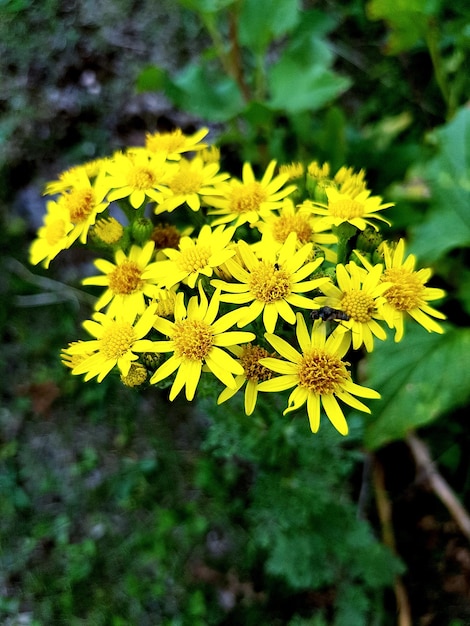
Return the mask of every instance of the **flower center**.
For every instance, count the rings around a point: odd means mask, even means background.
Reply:
[[[266,380],[270,379],[273,375],[273,372],[259,363],[259,359],[271,356],[264,348],[252,344],[248,344],[243,347],[243,351],[239,359],[241,364],[244,369],[246,378],[255,382]]]
[[[264,262],[260,262],[256,268],[251,273],[249,281],[249,287],[251,294],[258,300],[267,303],[282,300],[291,293],[291,285],[290,274],[281,268],[277,269],[271,264]]]
[[[99,220],[95,223],[93,232],[100,240],[109,245],[116,243],[121,239],[124,231],[123,227],[115,218],[109,217],[111,218],[104,218]]]
[[[201,173],[193,171],[188,167],[182,166],[177,174],[172,179],[168,185],[175,195],[185,195],[198,192],[201,187],[202,181]]]
[[[69,212],[71,221],[75,224],[86,221],[92,212],[95,206],[95,201],[94,194],[92,189],[78,189],[70,192],[66,195],[63,196],[64,202]]]
[[[151,239],[155,242],[155,248],[158,249],[170,248],[177,249],[181,237],[179,232],[176,227],[168,224],[158,224],[154,229],[151,235]]]
[[[383,294],[390,305],[400,311],[407,311],[422,306],[425,302],[423,296],[425,288],[416,272],[411,272],[402,267],[398,268],[390,268],[384,271],[380,281],[385,282],[391,282],[394,284]]]
[[[351,319],[361,323],[366,323],[370,321],[375,308],[375,304],[372,297],[360,290],[352,290],[348,292],[345,292],[341,300],[341,308],[348,314]]]
[[[190,248],[189,248],[182,251],[177,263],[178,268],[189,273],[196,272],[207,266],[211,253],[211,249],[207,246],[195,246]]]
[[[63,239],[66,235],[66,222],[62,219],[56,219],[46,227],[45,238],[49,246],[53,246]]]
[[[132,363],[129,371],[126,376],[121,375],[121,380],[123,384],[129,387],[136,387],[142,385],[146,381],[147,377],[147,370],[142,364],[138,363]]]
[[[298,215],[288,215],[279,217],[274,223],[272,230],[273,236],[277,242],[284,243],[291,232],[296,232],[298,239],[301,243],[306,243],[310,241],[312,236],[313,231],[311,226],[305,218],[297,214]]]
[[[101,341],[100,349],[107,359],[118,359],[125,355],[131,348],[135,340],[135,335],[133,327],[128,322],[114,321],[104,332]]]
[[[141,278],[142,270],[135,262],[128,260],[117,266],[109,275],[109,287],[115,294],[122,295],[128,295],[140,289],[143,283]]]
[[[362,217],[364,213],[364,204],[348,197],[328,203],[328,207],[329,211],[332,216],[348,220],[358,217]]]
[[[241,185],[233,188],[231,193],[230,210],[235,213],[243,213],[253,211],[258,211],[262,202],[266,201],[267,197],[265,190],[258,181],[254,181],[254,182]]]
[[[155,185],[156,181],[156,177],[154,172],[149,168],[141,166],[136,166],[129,172],[128,181],[128,185],[134,189],[141,190],[146,190],[151,188]]]
[[[211,326],[201,320],[186,319],[179,322],[175,323],[173,338],[175,346],[174,354],[178,358],[182,357],[194,361],[201,361],[207,357],[213,345],[213,332]]]
[[[349,363],[343,361],[337,357],[322,350],[318,349],[314,349],[304,354],[299,366],[298,374],[299,376],[299,385],[305,387],[310,391],[318,395],[327,395],[335,393],[344,383],[349,377],[346,367]]]

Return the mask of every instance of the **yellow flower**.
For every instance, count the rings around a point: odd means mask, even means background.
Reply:
[[[350,331],[347,336],[352,342],[353,349],[357,350],[364,344],[367,351],[373,351],[374,336],[381,340],[387,339],[385,331],[376,320],[383,319],[378,312],[378,308],[384,301],[383,295],[388,287],[387,283],[381,282],[383,266],[379,264],[372,267],[368,271],[363,268],[357,266],[354,262],[350,262],[346,267],[339,263],[336,268],[337,287],[331,282],[326,283],[320,288],[326,297],[314,297],[314,303],[321,307],[326,306],[343,311],[349,316],[349,320],[341,322],[341,327],[337,329],[346,328]]]
[[[288,180],[293,180],[300,179],[304,174],[305,168],[303,164],[299,162],[292,162],[292,163],[280,165],[279,170],[279,174],[288,174]]]
[[[124,228],[115,218],[111,217],[107,218],[104,218],[97,220],[91,233],[99,239],[99,240],[108,245],[112,245],[118,243],[124,234]]]
[[[178,168],[169,179],[166,186],[162,188],[160,203],[156,206],[155,211],[157,215],[165,211],[170,212],[179,206],[185,203],[194,211],[199,211],[201,204],[201,198],[218,194],[218,186],[230,176],[225,173],[218,173],[219,167],[219,163],[210,163],[206,164],[201,158],[197,157],[191,160],[183,159],[178,163]]]
[[[431,318],[446,319],[445,315],[427,304],[430,301],[445,297],[445,290],[424,286],[430,278],[432,273],[430,268],[414,270],[416,261],[415,256],[411,254],[404,260],[405,244],[401,238],[394,249],[385,243],[381,245],[384,255],[385,267],[382,277],[383,282],[392,283],[384,293],[385,301],[380,308],[380,312],[390,328],[395,328],[395,342],[401,341],[404,333],[404,318],[409,315],[429,332],[444,333],[443,328]]]
[[[87,355],[72,370],[72,374],[76,375],[85,374],[85,382],[97,375],[97,381],[101,382],[108,373],[117,365],[122,375],[126,377],[129,373],[132,362],[138,359],[136,352],[158,352],[157,343],[144,338],[150,332],[157,317],[155,313],[156,305],[150,305],[134,325],[126,319],[116,319],[103,313],[98,312],[93,315],[93,320],[88,320],[83,323],[84,328],[96,339],[70,344],[63,354],[73,359],[74,355]]]
[[[226,229],[221,226],[212,231],[210,226],[204,225],[195,241],[188,236],[181,237],[178,250],[168,248],[163,251],[169,259],[160,261],[156,271],[159,278],[159,284],[168,288],[183,281],[193,289],[200,275],[212,276],[214,269],[224,263],[235,254],[235,250],[227,248],[235,231],[234,226]]]
[[[154,153],[161,153],[165,155],[168,160],[179,160],[182,153],[205,149],[207,145],[199,142],[210,132],[207,128],[203,128],[192,135],[185,135],[180,128],[170,132],[157,132],[152,134],[146,133],[146,147],[149,152]]]
[[[221,296],[221,301],[239,305],[251,302],[249,306],[238,309],[239,318],[238,327],[247,325],[263,313],[263,322],[268,332],[274,332],[279,314],[288,324],[295,324],[295,314],[291,306],[313,309],[312,300],[299,294],[311,291],[328,281],[328,278],[319,278],[305,281],[319,266],[323,262],[323,258],[319,258],[314,261],[306,262],[312,250],[312,244],[306,244],[301,249],[296,251],[296,234],[292,233],[278,252],[268,247],[260,249],[261,259],[257,258],[248,244],[242,240],[238,244],[239,253],[243,259],[245,267],[231,258],[226,264],[227,271],[240,283],[225,282],[214,278],[210,284],[227,292]]]
[[[58,197],[57,201],[64,209],[68,211],[70,221],[74,226],[68,235],[71,244],[79,238],[81,243],[85,243],[90,228],[94,225],[97,215],[103,211],[108,207],[109,203],[105,198],[106,193],[106,189],[104,185],[104,173],[102,170],[92,184],[84,166],[75,169],[75,174],[72,185]]]
[[[356,195],[342,192],[333,187],[328,187],[325,191],[328,200],[327,204],[311,202],[311,211],[316,214],[321,216],[324,224],[330,226],[338,226],[344,222],[348,222],[360,230],[364,230],[368,224],[378,231],[378,227],[370,219],[380,220],[390,225],[390,222],[376,213],[394,205],[390,203],[382,204],[382,198],[379,196],[370,196],[370,190],[364,190]]]
[[[282,375],[260,383],[257,390],[276,392],[296,387],[290,395],[284,414],[297,409],[306,403],[311,429],[315,434],[319,429],[321,405],[335,428],[343,435],[348,434],[348,426],[342,410],[338,403],[338,399],[358,410],[370,413],[369,408],[354,396],[379,399],[380,394],[373,390],[354,383],[347,368],[348,363],[342,360],[347,348],[341,333],[333,332],[327,338],[325,324],[320,321],[315,322],[309,335],[303,316],[298,312],[297,319],[296,333],[301,353],[280,337],[269,333],[265,335],[266,339],[285,360],[267,357],[260,359],[260,363]]]
[[[166,182],[174,167],[167,163],[164,154],[153,154],[143,149],[128,150],[126,154],[118,153],[109,162],[106,169],[108,174],[105,180],[108,192],[108,200],[111,202],[119,199],[128,198],[132,207],[137,209],[150,199],[158,203],[161,199],[160,187]]]
[[[301,206],[295,207],[293,202],[288,198],[283,201],[280,214],[271,213],[258,223],[257,228],[262,234],[261,242],[253,245],[255,249],[260,246],[271,247],[279,251],[291,232],[297,233],[297,247],[308,243],[312,243],[319,248],[326,260],[332,263],[336,263],[336,253],[324,245],[337,243],[337,237],[330,232],[330,227],[321,223],[321,218],[312,214],[308,207]]]
[[[231,388],[236,388],[236,383],[233,375],[243,374],[243,366],[221,348],[231,346],[250,341],[255,337],[253,333],[240,331],[225,332],[237,321],[237,311],[228,313],[217,319],[220,293],[216,291],[209,302],[199,282],[199,304],[197,296],[190,297],[187,309],[184,304],[184,293],[178,293],[176,301],[174,322],[158,317],[155,322],[154,327],[168,337],[169,341],[159,341],[155,343],[160,352],[173,352],[172,356],[160,366],[149,381],[153,384],[165,379],[177,370],[176,376],[171,388],[169,397],[172,401],[185,386],[186,399],[193,399],[201,374],[203,365],[226,385]]]
[[[255,408],[257,399],[259,383],[265,380],[269,380],[273,376],[273,372],[259,363],[259,359],[271,356],[266,349],[252,343],[242,346],[232,346],[227,348],[237,356],[239,361],[243,368],[243,374],[235,375],[235,388],[228,387],[218,396],[217,405],[225,402],[236,394],[246,381],[244,401],[245,411],[246,415],[251,415]]]
[[[142,385],[147,379],[147,371],[144,365],[137,363],[132,363],[129,371],[127,376],[121,375],[121,380],[125,386],[130,387],[138,387]]]
[[[137,315],[141,315],[146,307],[145,297],[154,298],[160,293],[156,285],[157,279],[155,270],[158,266],[158,262],[150,263],[154,249],[154,241],[148,241],[143,248],[136,245],[132,246],[128,256],[120,249],[116,251],[114,264],[104,259],[98,259],[94,261],[95,266],[102,272],[104,276],[96,276],[87,278],[82,281],[84,285],[90,285],[107,286],[106,290],[96,302],[95,309],[100,310],[108,305],[107,314],[111,317],[125,316],[128,321],[133,322]]]
[[[31,243],[29,254],[31,264],[35,265],[43,261],[46,268],[49,267],[50,261],[57,256],[57,254],[71,245],[68,235],[73,228],[73,225],[70,219],[69,211],[62,205],[60,205],[53,201],[47,202],[47,212],[43,219],[43,226],[39,228],[36,239]]]
[[[336,173],[334,177],[334,182],[337,186],[339,191],[343,194],[346,194],[353,198],[366,190],[365,174],[365,170],[361,169],[359,172],[355,172],[351,167],[342,166]]]
[[[82,165],[74,166],[62,172],[57,180],[52,181],[46,184],[45,195],[52,195],[68,191],[80,185],[80,181],[84,173],[90,180],[96,178],[101,172],[107,161],[106,157],[87,162]]]
[[[268,166],[261,180],[256,180],[250,163],[244,163],[242,174],[242,181],[232,179],[221,188],[222,197],[206,198],[206,202],[216,209],[210,209],[209,214],[218,216],[213,225],[231,222],[235,222],[235,227],[248,223],[252,227],[262,218],[268,215],[271,211],[280,207],[283,199],[295,190],[295,185],[283,186],[289,178],[289,174],[281,174],[273,177],[276,161],[272,160]]]

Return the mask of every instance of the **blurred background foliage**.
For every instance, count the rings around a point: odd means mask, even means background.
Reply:
[[[46,0],[0,0],[0,81],[1,325],[2,335],[0,433],[0,623],[7,625],[177,626],[198,625],[380,626],[397,623],[394,590],[401,579],[408,595],[412,623],[464,625],[470,621],[470,555],[467,542],[448,513],[416,474],[405,438],[415,427],[427,442],[439,467],[465,506],[470,503],[468,403],[470,394],[469,344],[470,142],[469,82],[470,9],[466,0],[381,0],[341,2],[238,0]],[[389,211],[393,224],[390,239],[405,235],[420,264],[433,266],[434,285],[446,289],[447,334],[429,335],[409,326],[404,343],[385,342],[359,364],[362,380],[383,393],[370,418],[350,413],[351,436],[343,440],[325,421],[318,435],[311,436],[305,415],[281,418],[282,401],[264,397],[255,414],[247,419],[238,398],[216,410],[213,396],[202,387],[195,405],[167,401],[165,390],[149,390],[137,395],[112,379],[85,385],[62,368],[57,354],[89,314],[91,300],[79,285],[80,270],[90,261],[83,252],[71,252],[47,272],[27,265],[27,249],[44,212],[43,185],[66,167],[143,141],[144,132],[182,127],[188,133],[205,124],[221,149],[224,166],[234,172],[246,158],[262,168],[271,157],[283,162],[314,159],[366,169],[369,187],[397,205]],[[381,536],[381,519],[374,502],[373,465],[380,463],[392,506],[397,548]]]

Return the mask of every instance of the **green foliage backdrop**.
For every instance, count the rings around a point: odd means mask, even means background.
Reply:
[[[371,457],[417,428],[440,455],[447,476],[465,505],[469,503],[468,425],[463,416],[470,396],[467,361],[469,336],[470,142],[469,78],[470,12],[465,1],[434,0],[316,3],[283,0],[271,11],[260,0],[188,0],[177,3],[131,2],[73,3],[0,1],[1,200],[2,206],[0,295],[2,336],[0,434],[0,621],[6,625],[180,626],[254,624],[301,626],[366,626],[395,624],[394,585],[401,574],[417,595],[409,594],[413,620],[431,615],[432,623],[467,624],[470,614],[468,598],[441,592],[445,586],[436,573],[433,593],[418,592],[410,554],[397,555],[383,544],[368,473]],[[349,413],[350,436],[344,440],[328,425],[313,437],[303,416],[279,418],[283,404],[264,393],[254,416],[247,417],[238,398],[216,409],[210,390],[201,388],[195,406],[168,402],[166,389],[135,394],[114,378],[86,386],[63,370],[57,354],[90,310],[90,297],[79,288],[77,268],[89,260],[78,255],[55,267],[48,279],[42,269],[27,267],[27,249],[34,232],[18,191],[27,183],[39,189],[66,164],[99,156],[124,145],[119,130],[125,104],[135,87],[135,96],[158,92],[179,123],[182,118],[190,127],[210,123],[227,163],[315,160],[363,168],[376,191],[395,204],[391,237],[406,235],[421,265],[432,265],[435,285],[446,290],[446,335],[435,335],[407,327],[407,347],[387,341],[359,364],[362,382],[382,392],[371,416]],[[80,88],[81,71],[92,67],[101,90]],[[158,113],[145,111],[137,130],[160,123]],[[156,59],[154,43],[159,38],[172,53]],[[64,105],[65,86],[73,85],[74,106]],[[109,32],[115,30],[126,43],[118,47]],[[442,553],[435,552],[429,561],[442,563]]]

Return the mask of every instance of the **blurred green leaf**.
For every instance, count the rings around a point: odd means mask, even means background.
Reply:
[[[430,423],[442,415],[467,402],[470,397],[470,370],[468,366],[468,353],[470,349],[470,329],[455,328],[443,335],[431,334],[415,326],[412,331],[409,327],[403,344],[391,342],[380,344],[371,355],[368,364],[371,374],[367,384],[381,393],[382,399],[372,405],[373,418],[365,433],[365,445],[371,450],[376,449],[392,441],[404,438],[410,430]]]
[[[239,31],[240,43],[256,53],[264,53],[271,42],[292,30],[297,24],[300,18],[299,0],[278,0],[274,2],[263,0],[244,0],[239,18]]]
[[[179,0],[179,4],[186,8],[194,11],[200,13],[214,13],[218,11],[222,10],[235,3],[236,0]]]
[[[157,91],[165,89],[168,83],[168,76],[165,70],[155,65],[151,65],[143,69],[138,76],[136,84],[138,92]]]
[[[412,230],[413,242],[413,250],[419,257],[428,261],[435,261],[449,249],[470,245],[470,109],[462,108],[450,123],[437,130],[432,136],[437,145],[437,154],[424,168],[423,175],[432,192],[432,207],[426,220]]]
[[[390,29],[390,34],[387,43],[387,52],[391,54],[397,54],[413,47],[419,40],[425,36],[430,18],[436,15],[440,6],[440,0],[371,0],[366,7],[369,19],[374,20],[384,19]]]
[[[271,96],[267,104],[272,109],[284,110],[290,113],[296,113],[306,110],[312,111],[317,110],[336,97],[350,86],[350,80],[340,76],[330,69],[333,61],[333,56],[328,45],[322,36],[334,25],[332,20],[325,20],[325,16],[319,15],[315,12],[310,12],[305,14],[299,27],[291,39],[278,62],[271,67],[268,73],[268,83],[270,88]]]
[[[203,63],[189,65],[173,79],[166,92],[176,105],[184,110],[197,116],[203,120],[222,122],[229,120],[242,112],[245,107],[245,103],[235,81],[228,77],[221,74]]]

